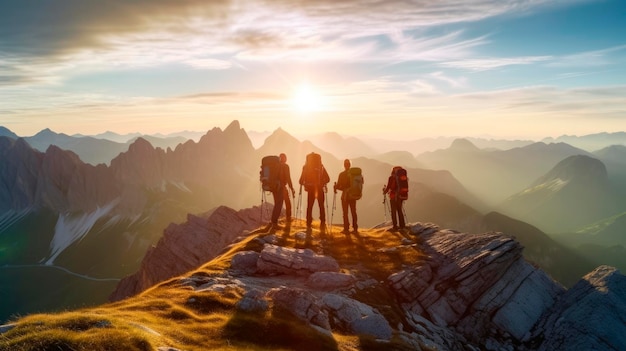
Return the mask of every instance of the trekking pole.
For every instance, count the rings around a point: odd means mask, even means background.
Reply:
[[[405,225],[409,223],[406,213],[406,210],[404,204],[402,204],[402,210],[405,222]]]
[[[260,216],[260,225],[264,224],[263,223],[263,215],[264,207],[265,197],[265,193],[262,188],[261,191],[261,199]]]
[[[301,217],[301,211],[302,193],[302,184],[300,184],[298,199],[297,207],[296,212],[296,217],[298,218],[300,226],[301,224],[302,226]]]
[[[337,192],[336,187],[337,182],[334,182],[334,192],[332,208],[331,214],[331,218],[330,225],[331,225],[330,230],[330,234],[332,234],[333,219],[334,213],[336,206],[336,196]]]
[[[329,212],[327,196],[327,187],[325,184],[323,187],[323,191],[325,195],[325,199],[326,215]],[[325,231],[328,231],[328,223],[325,222]],[[332,226],[332,223],[331,224]]]
[[[383,202],[382,202],[384,210],[384,214],[385,222],[387,222],[387,211],[386,198],[387,200],[386,191],[386,186],[383,186]]]

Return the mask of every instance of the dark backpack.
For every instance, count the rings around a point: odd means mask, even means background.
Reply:
[[[280,188],[280,160],[278,156],[270,155],[272,156],[266,156],[262,158],[261,168],[260,173],[260,179],[263,191],[269,191],[274,192]]]
[[[359,200],[362,196],[362,190],[364,181],[361,168],[353,167],[348,170],[349,188],[345,191],[347,191],[347,198],[350,200]]]
[[[324,183],[324,179],[322,179],[324,171],[323,170],[323,166],[321,160],[321,155],[313,152],[309,153],[311,154],[307,154],[306,159],[305,165],[303,170],[304,182],[304,186],[308,189],[318,187]]]
[[[397,199],[406,200],[408,199],[408,194],[409,188],[407,172],[404,168],[398,166],[394,168],[395,183],[396,189],[395,187],[395,192]]]

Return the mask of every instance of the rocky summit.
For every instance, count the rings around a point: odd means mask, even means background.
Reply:
[[[221,208],[201,219],[191,216],[188,223],[170,227],[158,245],[146,255],[140,271],[128,279],[137,282],[151,274],[152,287],[130,284],[134,289],[118,288],[117,301],[103,306],[55,314],[29,315],[1,327],[0,350],[196,350],[222,349],[266,350],[626,350],[626,279],[612,267],[600,266],[567,290],[522,256],[523,247],[512,236],[497,232],[470,234],[442,228],[430,223],[412,223],[406,231],[392,232],[387,224],[348,235],[339,233],[338,227],[305,229],[298,221],[286,223],[277,231],[246,229],[255,213]],[[178,272],[199,257],[207,260],[186,272]]]

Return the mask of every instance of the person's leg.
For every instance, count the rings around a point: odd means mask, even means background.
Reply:
[[[350,200],[349,205],[351,212],[352,217],[352,221],[353,229],[355,232],[358,231],[358,219],[357,215],[356,206],[357,200]]]
[[[272,192],[274,203],[274,207],[272,213],[271,220],[272,224],[277,224],[282,208],[283,202],[283,193],[279,188],[279,190]]]
[[[320,187],[317,192],[318,192],[318,196],[317,197],[320,210],[320,219],[322,226],[325,225],[325,221],[326,217],[325,212],[325,195],[323,189]]]
[[[397,227],[397,203],[396,199],[391,199],[390,202],[391,207],[391,211],[392,223],[395,230]]]
[[[290,222],[292,217],[292,212],[291,201],[287,187],[283,187],[284,191],[283,193],[285,208],[285,213],[287,222]]]
[[[399,224],[400,228],[405,228],[405,221],[403,209],[403,201],[405,200],[398,200],[398,204],[397,208],[399,220]]]
[[[315,190],[311,189],[313,190],[308,191],[307,194],[307,206],[306,217],[307,227],[311,227],[312,221],[312,209],[315,199]]]
[[[348,200],[347,200],[343,198],[345,196],[342,196],[341,202],[343,218],[343,228],[345,232],[348,232],[349,230],[348,211],[348,205],[349,207]]]

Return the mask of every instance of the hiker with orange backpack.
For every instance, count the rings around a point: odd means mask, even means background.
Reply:
[[[403,207],[404,200],[408,199],[408,179],[406,170],[399,166],[393,167],[387,184],[383,189],[383,195],[389,193],[391,209],[392,222],[393,226],[390,231],[404,230],[406,228]]]
[[[320,214],[320,228],[324,233],[326,230],[326,214],[324,206],[325,196],[327,189],[326,184],[331,180],[321,161],[321,157],[319,154],[312,152],[306,156],[306,161],[303,167],[299,182],[301,186],[303,185],[307,194],[307,204],[306,219],[307,229],[310,230],[312,223],[312,210],[314,202],[317,198]]]

